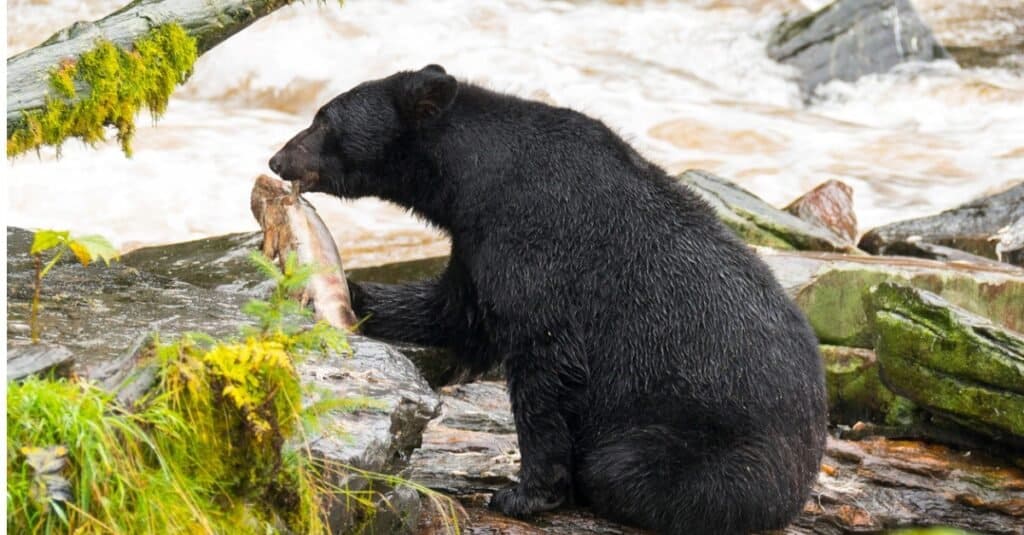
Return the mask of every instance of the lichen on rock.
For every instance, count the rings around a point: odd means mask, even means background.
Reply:
[[[145,106],[155,119],[162,115],[175,86],[187,79],[198,56],[196,41],[178,24],[169,24],[157,27],[135,41],[130,50],[125,50],[106,40],[99,40],[94,48],[73,60],[66,60],[52,70],[49,75],[50,92],[43,109],[26,112],[20,125],[8,131],[7,156],[12,157],[50,144],[58,150],[68,138],[76,137],[91,145],[106,139],[106,126],[113,126],[117,131],[116,136],[125,154],[131,156],[136,116]]]

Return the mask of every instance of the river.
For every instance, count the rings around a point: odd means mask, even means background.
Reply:
[[[257,228],[247,199],[255,175],[267,171],[267,159],[293,134],[306,126],[320,103],[362,81],[437,62],[457,76],[495,89],[574,108],[603,120],[671,173],[697,166],[733,179],[773,204],[782,205],[826,179],[839,178],[854,187],[856,211],[862,231],[887,222],[933,213],[1024,179],[1024,3],[1017,0],[918,0],[914,3],[945,45],[1016,50],[998,66],[960,68],[951,61],[912,66],[852,83],[832,82],[810,106],[802,103],[792,70],[766,58],[764,39],[787,10],[819,7],[821,0],[713,0],[661,2],[457,1],[350,0],[344,3],[306,1],[279,10],[201,57],[190,80],[174,94],[166,114],[155,124],[141,116],[132,159],[125,158],[113,141],[91,148],[72,140],[58,157],[53,149],[7,161],[7,225],[71,229],[76,232],[104,234],[122,250]],[[375,200],[344,201],[313,194],[313,201],[335,233],[348,268],[441,254],[448,249],[443,236],[400,208]],[[74,20],[99,18],[124,2],[105,0],[15,0],[7,2],[8,56],[33,45]]]

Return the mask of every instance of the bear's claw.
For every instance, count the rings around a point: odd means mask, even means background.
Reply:
[[[489,504],[489,508],[511,517],[523,518],[536,513],[553,510],[561,505],[565,500],[564,496],[559,496],[543,493],[534,493],[528,494],[522,490],[520,485],[498,491],[492,497]]]

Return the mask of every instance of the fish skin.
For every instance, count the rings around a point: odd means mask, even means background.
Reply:
[[[269,258],[278,260],[282,265],[288,253],[294,250],[300,264],[312,264],[321,268],[308,281],[304,296],[312,299],[316,319],[325,321],[334,327],[352,331],[357,324],[357,319],[352,309],[347,280],[344,273],[340,256],[332,235],[311,204],[287,186],[284,182],[261,174],[256,180],[251,195],[251,209],[264,234],[261,251]]]

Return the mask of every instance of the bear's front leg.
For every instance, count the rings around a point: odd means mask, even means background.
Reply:
[[[572,489],[572,434],[563,415],[566,385],[555,366],[555,362],[544,355],[519,355],[506,360],[509,391],[521,456],[519,483],[514,487],[497,492],[491,499],[490,507],[508,516],[520,517],[554,509],[566,502]]]
[[[360,331],[369,336],[430,346],[449,347],[453,341],[468,336],[469,325],[464,323],[466,318],[458,291],[447,287],[446,278],[434,279],[398,285],[369,283],[349,283],[353,310],[360,322]]]

